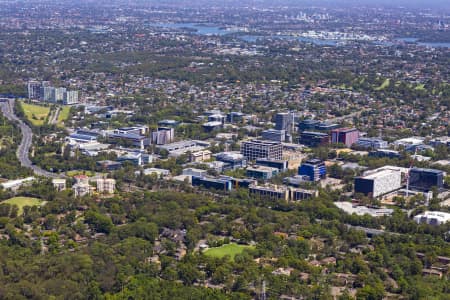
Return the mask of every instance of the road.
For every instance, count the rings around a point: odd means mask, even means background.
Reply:
[[[60,112],[60,107],[57,107],[55,111],[54,110],[50,117],[48,123],[51,124],[55,124],[57,123]]]
[[[7,119],[14,122],[17,122],[22,133],[22,139],[16,153],[17,157],[20,162],[22,166],[32,169],[35,174],[39,176],[43,176],[49,178],[55,178],[60,177],[60,175],[46,171],[37,166],[33,164],[29,158],[29,152],[32,142],[33,134],[31,128],[21,120],[14,114],[14,99],[7,99],[7,100],[0,102],[0,107],[2,112]]]

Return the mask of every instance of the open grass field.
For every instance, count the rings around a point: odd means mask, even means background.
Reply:
[[[50,107],[49,107],[21,102],[21,105],[27,118],[33,125],[37,126],[41,126],[45,124],[46,119],[50,112]]]
[[[13,205],[17,205],[19,210],[19,214],[20,216],[23,212],[23,207],[28,206],[40,206],[45,204],[46,202],[40,199],[28,197],[16,197],[0,202],[3,203],[7,203]]]
[[[57,123],[59,127],[63,127],[64,125],[63,123],[69,118],[70,110],[71,107],[69,106],[63,106],[61,109],[61,110],[58,117]]]
[[[255,247],[253,246],[244,245],[240,245],[233,243],[229,243],[231,244],[226,244],[220,247],[212,248],[208,249],[203,253],[206,255],[213,257],[221,258],[227,255],[229,255],[233,260],[235,256],[236,255],[241,253],[246,249],[252,249]]]

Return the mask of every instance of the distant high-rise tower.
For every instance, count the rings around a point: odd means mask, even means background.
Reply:
[[[53,102],[53,100],[55,96],[55,88],[50,86],[42,86],[41,91],[41,97],[43,101],[48,102]]]
[[[64,100],[63,100],[65,105],[69,105],[78,103],[79,99],[79,95],[78,91],[66,91],[64,94]]]
[[[31,99],[37,100],[40,98],[41,92],[41,83],[40,83],[36,81],[29,81],[28,84],[28,98]]]

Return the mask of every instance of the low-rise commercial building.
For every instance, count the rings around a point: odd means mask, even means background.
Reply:
[[[309,147],[313,147],[324,146],[328,145],[330,141],[330,137],[327,133],[317,132],[307,131],[303,131],[305,132],[300,133],[299,142],[301,144]]]
[[[427,224],[436,226],[444,224],[450,221],[450,213],[435,211],[427,211],[423,213],[418,215],[414,216],[414,221],[419,224]]]
[[[277,168],[278,170],[282,172],[287,170],[289,168],[289,164],[287,160],[280,160],[262,159],[257,159],[256,161],[256,165],[260,166],[264,166],[273,168]]]
[[[218,190],[226,191],[230,191],[232,188],[232,183],[230,180],[221,178],[217,178],[207,177],[205,176],[201,177],[193,176],[192,179],[192,185],[195,186],[202,186],[209,189],[212,188]]]
[[[360,137],[356,143],[357,146],[362,148],[371,149],[376,149],[387,148],[388,146],[388,142],[383,140],[379,138],[372,138]]]
[[[275,176],[279,173],[279,169],[270,167],[262,166],[254,166],[252,167],[248,167],[246,170],[246,176],[252,178],[264,180],[266,180],[270,179]]]
[[[220,161],[225,163],[224,167],[223,165],[223,170],[233,170],[241,168],[245,168],[247,165],[247,159],[243,156],[245,155],[235,152],[224,152],[220,153],[214,155],[217,161]]]
[[[190,161],[193,162],[201,162],[206,161],[211,159],[211,151],[207,150],[201,150],[203,151],[199,151],[191,153],[190,157]]]

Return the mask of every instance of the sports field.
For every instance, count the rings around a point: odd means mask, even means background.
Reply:
[[[227,255],[229,255],[233,260],[235,256],[236,255],[241,253],[246,249],[252,249],[255,247],[253,246],[243,245],[239,245],[234,243],[230,243],[219,247],[207,249],[204,253],[206,255],[214,257],[221,258]]]
[[[3,203],[7,203],[13,205],[17,205],[19,210],[18,214],[21,215],[23,212],[23,207],[28,206],[40,206],[45,204],[46,202],[36,198],[26,197],[16,197],[0,202]]]
[[[36,126],[41,126],[45,124],[46,119],[50,112],[50,107],[49,107],[21,102],[21,105],[27,118],[32,124]]]

